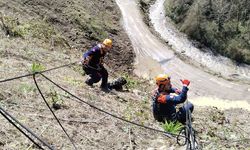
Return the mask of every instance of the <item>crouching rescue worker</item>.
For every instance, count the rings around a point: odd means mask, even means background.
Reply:
[[[95,83],[99,82],[102,78],[101,86],[101,89],[106,92],[109,92],[110,90],[108,87],[108,73],[106,69],[105,69],[103,65],[103,61],[104,57],[106,54],[112,47],[112,40],[110,39],[105,39],[103,42],[98,44],[83,54],[83,58],[82,58],[81,62],[83,66],[83,69],[88,76],[89,74],[89,78],[84,82],[88,85],[91,86]]]
[[[179,111],[176,111],[176,105],[182,103],[184,103],[187,98],[188,87],[191,81],[187,80],[181,80],[183,86],[181,91],[176,88],[173,88],[171,84],[170,78],[169,76],[164,74],[160,74],[155,78],[156,82],[157,88],[154,92],[152,97],[153,101],[153,114],[155,119],[160,122],[171,121],[178,121],[182,123],[183,124],[185,124],[186,120],[186,110],[190,109],[190,112],[192,112],[194,107],[192,103],[189,102],[179,109]],[[176,93],[172,95],[169,94],[172,93]]]

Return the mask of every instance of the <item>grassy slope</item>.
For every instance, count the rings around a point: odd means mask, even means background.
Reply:
[[[2,21],[1,25],[5,31],[5,33],[10,35],[9,41],[10,40],[23,42],[24,46],[20,48],[12,46],[12,49],[21,50],[34,51],[34,49],[45,49],[59,51],[67,55],[75,58],[79,58],[82,51],[85,51],[98,41],[108,37],[114,40],[114,46],[110,55],[109,55],[107,60],[108,64],[112,69],[124,71],[132,68],[134,54],[133,54],[131,45],[125,33],[121,29],[119,22],[119,10],[114,8],[115,3],[112,1],[102,2],[98,1],[88,2],[77,0],[71,2],[67,1],[58,1],[54,0],[41,2],[37,0],[22,2],[19,0],[9,2],[2,0],[1,2],[1,15]],[[1,51],[7,51],[8,47],[1,47]],[[28,46],[34,43],[37,45]],[[2,43],[12,43],[3,41]],[[127,65],[122,65],[125,61]],[[46,61],[42,63],[47,63]]]
[[[6,35],[6,29],[0,30],[1,41],[0,50],[1,59],[0,60],[0,75],[1,79],[21,74],[31,70],[32,62],[40,63],[47,68],[77,60],[81,52],[78,48],[89,47],[100,35],[96,35],[99,31],[96,26],[102,29],[115,39],[115,51],[108,57],[118,60],[115,64],[107,63],[115,70],[122,69],[126,70],[131,68],[130,64],[127,67],[124,63],[128,64],[132,61],[131,57],[133,56],[131,47],[126,35],[121,29],[119,22],[119,16],[111,16],[112,23],[107,23],[108,27],[102,26],[102,19],[93,17],[104,4],[106,10],[113,10],[112,13],[119,14],[114,2],[110,1],[103,3],[99,1],[76,1],[72,2],[66,1],[27,1],[26,3],[19,1],[6,1],[0,0],[0,5],[5,24],[9,26],[9,35]],[[177,148],[175,139],[168,139],[161,134],[145,130],[120,121],[97,111],[87,105],[80,104],[67,94],[54,86],[39,76],[38,82],[51,106],[53,102],[61,104],[62,108],[55,111],[56,115],[62,119],[62,123],[70,135],[74,140],[78,148],[83,149],[145,149],[150,148],[163,149],[167,149],[171,146]],[[151,112],[150,92],[154,86],[148,85],[148,81],[141,81],[137,82],[129,78],[131,85],[136,85],[135,89],[129,88],[129,91],[117,92],[106,94],[100,91],[97,84],[94,88],[87,87],[83,82],[86,76],[82,76],[80,66],[73,66],[75,67],[65,68],[45,74],[55,81],[86,101],[98,107],[123,117],[123,118],[155,128],[160,128],[158,123],[154,122]],[[53,144],[56,148],[69,149],[73,148],[46,107],[33,83],[32,78],[25,78],[23,79],[1,84],[0,89],[0,104],[14,116],[49,143]],[[247,133],[241,134],[235,128],[239,127],[243,130],[247,130],[246,126],[249,122],[239,121],[231,117],[231,112],[225,113],[225,118],[221,117],[221,112],[215,109],[205,111],[201,108],[196,108],[195,113],[203,115],[195,115],[195,127],[199,132],[200,136],[210,135],[202,138],[202,144],[209,148],[222,147],[226,146],[220,143],[224,142],[232,148],[237,146],[240,142],[232,143],[223,141],[223,136],[227,135],[222,133],[220,129],[226,125],[230,131],[224,132],[235,134],[237,139],[246,137]],[[28,140],[15,129],[2,117],[0,117],[0,149],[31,149],[36,149]],[[85,27],[86,18],[92,18],[93,22],[90,27]],[[224,121],[226,118],[235,123],[234,126]],[[209,122],[209,129],[203,122]],[[222,137],[222,142],[216,142]],[[78,16],[84,14],[82,18]]]

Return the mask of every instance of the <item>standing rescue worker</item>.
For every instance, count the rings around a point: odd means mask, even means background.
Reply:
[[[152,97],[153,101],[153,114],[155,119],[160,122],[171,121],[177,121],[177,120],[183,124],[185,124],[186,120],[186,110],[190,110],[190,112],[192,112],[194,107],[192,103],[189,102],[179,109],[179,111],[176,111],[176,105],[182,103],[184,103],[187,98],[188,87],[191,81],[187,80],[181,80],[183,86],[181,91],[176,88],[173,88],[171,84],[170,78],[169,76],[164,74],[160,74],[155,78],[156,82],[157,88],[154,92]],[[176,93],[172,95],[171,94],[171,93]]]
[[[105,69],[103,65],[103,61],[104,57],[108,51],[112,48],[112,40],[110,39],[105,39],[103,42],[98,44],[83,54],[82,62],[83,68],[83,69],[87,75],[89,75],[90,79],[89,77],[85,82],[87,85],[91,86],[95,83],[99,82],[102,78],[101,89],[104,91],[109,92],[110,90],[108,87],[107,83],[108,81],[108,73],[106,69]]]

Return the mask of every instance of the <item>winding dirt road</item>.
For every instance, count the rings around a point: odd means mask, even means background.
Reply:
[[[178,30],[172,23],[170,19],[165,17],[165,13],[164,2],[168,0],[156,0],[155,4],[153,4],[150,8],[150,10],[149,17],[154,28],[160,35],[176,52],[181,53],[191,59],[192,63],[196,65],[201,65],[207,68],[210,72],[215,72],[213,73],[219,74],[225,78],[233,80],[240,80],[246,83],[250,83],[250,65],[243,64],[239,65],[238,65],[234,63],[229,59],[225,57],[218,55],[215,56],[209,49],[203,48],[203,51],[195,47],[193,43],[189,41],[186,35],[178,31]]]
[[[128,34],[131,40],[136,54],[135,73],[140,76],[152,78],[157,74],[165,72],[171,75],[173,84],[179,87],[181,86],[179,80],[180,79],[186,78],[191,80],[190,90],[189,95],[190,99],[205,99],[209,98],[214,100],[219,99],[226,101],[227,100],[241,101],[242,102],[249,107],[250,99],[250,85],[246,84],[242,84],[228,81],[218,77],[212,75],[206,72],[180,60],[168,46],[157,39],[157,37],[153,35],[143,21],[142,16],[137,5],[136,0],[116,0],[116,1],[122,12],[123,20],[124,27]]]

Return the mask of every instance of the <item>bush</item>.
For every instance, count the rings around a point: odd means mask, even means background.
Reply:
[[[173,122],[169,121],[168,123],[167,121],[163,124],[162,125],[162,129],[163,127],[164,131],[169,132],[175,134],[177,134],[179,131],[180,133],[180,131],[183,127],[183,126],[180,122],[176,121],[178,122]]]

